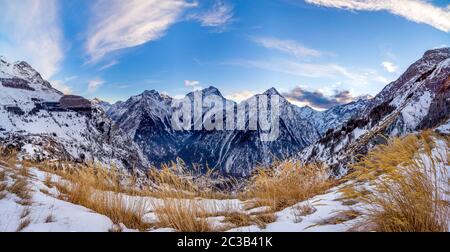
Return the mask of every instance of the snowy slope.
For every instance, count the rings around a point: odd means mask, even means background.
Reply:
[[[391,83],[373,99],[368,100],[359,117],[354,118],[335,130],[327,132],[321,139],[298,154],[297,158],[306,162],[315,162],[319,161],[327,163],[332,166],[337,174],[345,173],[346,164],[359,154],[363,154],[375,145],[385,141],[380,135],[391,136],[397,136],[420,130],[436,127],[450,119],[450,47],[427,51],[422,58],[409,67],[407,71],[397,80]]]
[[[46,81],[30,66],[24,62],[9,63],[2,57],[0,65],[0,140],[3,145],[15,147],[26,157],[38,159],[56,159],[69,160],[81,162],[94,161],[107,165],[115,165],[126,169],[139,168],[144,168],[146,160],[132,141],[125,136],[118,127],[114,126],[112,122],[98,105],[94,103],[90,114],[85,114],[69,111],[49,109],[47,103],[58,103],[63,94],[54,88]]]

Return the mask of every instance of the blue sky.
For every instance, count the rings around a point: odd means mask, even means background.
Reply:
[[[12,60],[27,60],[58,88],[64,91],[92,98],[99,97],[113,103],[152,88],[178,98],[192,90],[212,85],[218,87],[227,98],[240,100],[274,86],[298,105],[306,104],[321,109],[327,108],[327,103],[316,105],[309,94],[327,100],[332,104],[347,102],[362,95],[375,95],[388,83],[396,78],[428,49],[450,45],[450,3],[446,0],[435,1],[415,0],[182,0],[132,0],[128,1],[116,0],[24,0],[20,1],[0,0],[0,8],[6,12],[0,18],[0,53]]]

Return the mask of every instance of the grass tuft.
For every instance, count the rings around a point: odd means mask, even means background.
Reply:
[[[448,145],[449,139],[439,137],[430,132],[424,132],[418,135],[412,134],[402,138],[391,139],[388,144],[377,147],[352,167],[354,171],[347,179],[359,181],[343,189],[343,193],[348,198],[354,198],[367,204],[367,222],[373,224],[375,231],[392,232],[441,232],[448,231],[448,224],[450,220],[450,210],[447,193],[449,189],[446,164],[449,165],[450,155],[447,147],[437,151],[435,140],[444,141]],[[372,190],[368,193],[363,185],[368,185]]]
[[[244,195],[245,198],[254,199],[255,207],[270,206],[274,212],[284,209],[297,203],[308,199],[319,194],[324,193],[335,184],[330,178],[330,170],[324,166],[315,164],[303,165],[299,162],[287,162],[278,163],[269,168],[261,168],[257,170],[256,174],[251,178],[250,185]]]

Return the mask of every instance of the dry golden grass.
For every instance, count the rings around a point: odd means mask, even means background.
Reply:
[[[46,218],[44,222],[46,223],[50,223],[55,222],[55,219],[53,215],[51,214],[49,214]]]
[[[7,185],[5,181],[6,179],[6,172],[4,171],[0,171],[0,200],[4,199],[6,197],[6,193],[5,190],[7,189]]]
[[[223,222],[232,224],[236,227],[243,227],[253,225],[254,222],[251,216],[245,213],[239,212],[232,212],[227,215],[226,215],[224,220],[223,221]]]
[[[56,187],[62,194],[61,198],[72,203],[84,206],[96,212],[109,217],[114,223],[118,224],[122,223],[129,228],[136,229],[143,231],[148,229],[151,225],[144,220],[146,206],[146,202],[144,199],[138,200],[128,200],[123,194],[117,193],[94,190],[89,184],[91,182],[84,183],[81,181],[76,182],[78,183],[64,181],[60,181],[54,184]]]
[[[16,194],[17,196],[23,200],[30,200],[31,198],[31,192],[28,185],[28,181],[27,178],[23,177],[17,177],[17,178],[13,184],[9,187],[6,189],[11,193]]]
[[[27,218],[23,220],[19,223],[19,225],[16,231],[16,232],[20,232],[21,231],[27,227],[31,224],[31,220],[28,218]]]
[[[354,172],[348,176],[348,180],[355,180],[359,182],[341,190],[347,198],[354,198],[367,204],[367,221],[375,226],[375,231],[398,232],[407,232],[448,231],[448,224],[450,220],[450,211],[448,199],[446,194],[449,190],[446,168],[442,164],[449,164],[450,157],[448,149],[440,155],[432,155],[432,151],[435,146],[433,139],[439,137],[430,132],[425,132],[419,135],[409,135],[403,138],[397,138],[390,140],[388,144],[377,147],[352,167]],[[371,193],[364,189],[363,183],[370,186]],[[444,137],[447,144],[449,139]]]
[[[25,207],[21,213],[20,218],[22,219],[28,216],[31,212],[31,211],[29,207]]]
[[[252,216],[253,222],[261,228],[265,228],[267,224],[269,224],[274,222],[278,219],[277,218],[274,213],[263,213],[255,215]]]
[[[183,162],[179,161],[178,164],[173,163],[169,165],[163,165],[161,169],[153,167],[149,169],[147,176],[152,183],[152,187],[149,191],[149,195],[160,198],[178,198],[191,199],[199,197],[213,199],[229,199],[232,197],[227,193],[237,182],[232,178],[227,179],[223,177],[216,171],[210,170],[203,172],[195,166],[192,168],[187,168]]]
[[[294,216],[294,221],[295,223],[299,223],[303,220],[302,217],[313,214],[316,210],[309,202],[308,203],[299,205],[293,207],[291,211],[292,211],[292,215]]]
[[[0,170],[0,182],[1,182],[5,181],[6,177],[6,173],[3,169],[1,172]]]
[[[114,167],[110,168],[96,164],[83,165],[79,165],[66,162],[51,163],[46,161],[47,162],[35,163],[29,163],[28,166],[33,166],[48,173],[43,181],[48,187],[52,187],[52,178],[51,174],[55,174],[64,179],[65,180],[78,184],[79,183],[103,191],[124,192],[125,189],[121,181],[126,181],[130,175],[125,173]]]
[[[155,224],[158,227],[166,227],[175,229],[181,232],[209,232],[214,231],[213,227],[210,225],[205,217],[210,214],[206,208],[202,203],[195,200],[187,199],[162,199],[157,201],[152,201],[152,207],[158,220]]]
[[[250,185],[242,198],[255,199],[255,206],[270,206],[273,211],[278,211],[310,198],[316,195],[324,193],[336,183],[330,177],[330,173],[329,169],[323,166],[313,164],[303,165],[299,162],[289,162],[288,161],[275,164],[270,168],[264,168],[258,169],[256,174],[251,178]]]
[[[223,223],[228,223],[232,225],[232,227],[244,227],[254,225],[256,225],[261,228],[265,228],[267,224],[269,224],[275,222],[277,218],[276,217],[274,213],[269,212],[267,213],[249,214],[241,212],[228,212],[221,215],[226,217],[224,218]]]
[[[0,164],[6,167],[14,167],[17,162],[18,152],[17,150],[9,148],[0,147]]]

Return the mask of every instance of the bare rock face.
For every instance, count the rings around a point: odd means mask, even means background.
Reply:
[[[61,107],[67,109],[76,109],[74,108],[83,109],[91,109],[91,102],[88,100],[80,96],[70,95],[64,95],[60,100],[59,102]]]
[[[306,162],[324,162],[332,166],[337,174],[345,173],[347,165],[359,154],[365,153],[374,146],[384,141],[379,135],[392,136],[400,136],[411,132],[436,128],[450,119],[450,47],[427,51],[422,58],[409,67],[407,71],[397,80],[390,84],[374,98],[368,102],[359,117],[353,119],[337,129],[328,131],[321,139],[298,154],[296,158]]]

